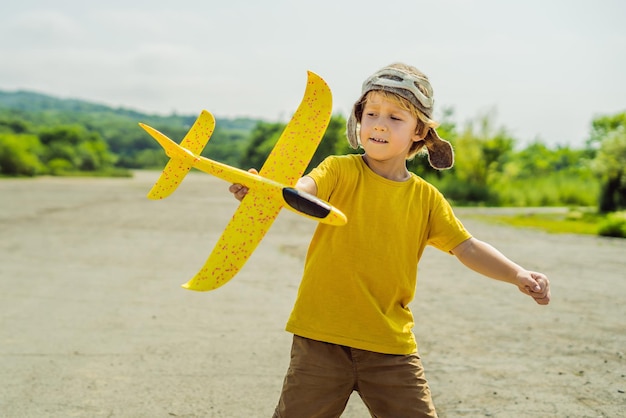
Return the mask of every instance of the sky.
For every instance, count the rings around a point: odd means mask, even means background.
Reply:
[[[417,67],[430,78],[435,94],[435,117],[441,118],[444,109],[454,109],[452,119],[460,128],[489,115],[494,129],[503,128],[522,145],[538,140],[553,146],[583,147],[594,117],[626,112],[626,3],[622,0],[438,0],[333,0],[298,1],[294,0],[153,0],[149,1],[23,0],[0,5],[0,91],[28,90],[64,98],[73,98],[156,114],[197,114],[206,108],[219,118],[250,117],[273,121],[287,121],[298,106],[305,89],[307,69],[321,75],[333,91],[333,111],[347,116],[360,91],[362,82],[375,71],[393,62],[404,62]]]

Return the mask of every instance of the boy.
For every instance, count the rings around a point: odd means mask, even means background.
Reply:
[[[432,166],[437,169],[451,168],[454,159],[451,145],[439,137],[435,129],[438,125],[432,120],[433,92],[427,77],[416,68],[402,64],[393,64],[377,72],[364,82],[361,97],[355,104],[347,124],[347,138],[354,148],[363,147],[364,154],[329,157],[310,173],[299,180],[296,187],[330,202],[348,216],[348,224],[340,228],[319,224],[311,241],[297,298],[286,329],[294,335],[290,364],[274,417],[339,417],[344,409],[352,391],[357,390],[373,417],[437,417],[412,331],[413,317],[408,305],[414,297],[418,262],[427,244],[454,255],[466,266],[488,277],[513,284],[540,304],[548,304],[550,299],[549,282],[544,274],[528,271],[514,263],[491,246],[471,236],[456,217],[444,197],[431,185],[406,169],[406,161],[425,149]],[[246,186],[235,184],[228,189],[241,201],[247,191]]]

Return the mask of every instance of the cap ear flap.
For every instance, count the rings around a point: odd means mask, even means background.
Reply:
[[[352,111],[348,119],[347,124],[346,133],[348,141],[350,145],[353,149],[358,149],[360,144],[359,143],[359,130],[358,125],[362,111],[362,99],[361,99],[355,103],[352,109]]]
[[[451,168],[454,164],[454,153],[452,145],[447,141],[440,138],[434,128],[430,128],[425,138],[425,141],[428,152],[428,157],[430,165],[434,168],[440,170]]]

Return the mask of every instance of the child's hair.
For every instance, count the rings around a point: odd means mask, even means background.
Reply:
[[[453,150],[450,143],[440,138],[435,130],[438,125],[432,118],[434,100],[432,88],[428,79],[423,73],[416,68],[402,63],[397,63],[385,67],[368,78],[363,84],[361,97],[354,105],[350,116],[347,122],[347,136],[351,146],[355,149],[359,147],[359,131],[363,108],[368,98],[370,92],[374,91],[381,94],[386,98],[394,101],[404,109],[410,111],[418,120],[417,134],[426,131],[424,139],[414,143],[409,152],[406,159],[411,159],[426,147],[430,164],[435,169],[446,169],[452,167],[454,161]]]

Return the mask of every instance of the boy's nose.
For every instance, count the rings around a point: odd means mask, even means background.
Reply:
[[[377,121],[374,126],[374,129],[377,130],[382,131],[386,130],[386,128],[385,124],[380,121]]]

